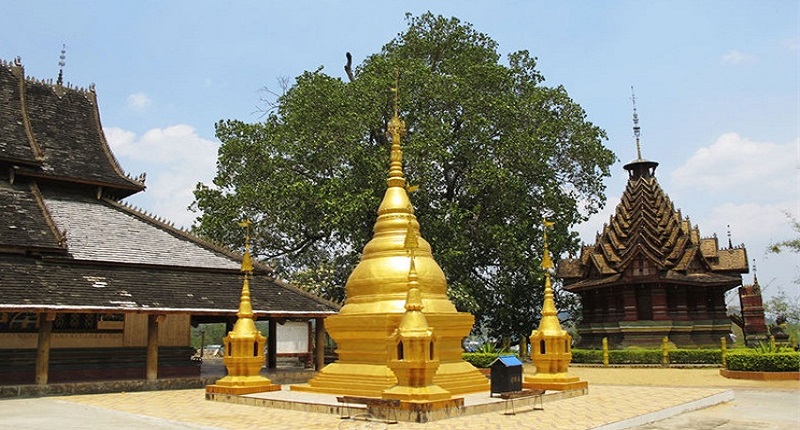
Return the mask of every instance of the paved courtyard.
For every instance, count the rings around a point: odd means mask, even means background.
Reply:
[[[725,379],[719,376],[718,369],[602,368],[573,367],[571,371],[590,383],[589,395],[545,403],[545,410],[530,411],[507,417],[500,412],[458,417],[424,424],[412,423],[386,424],[379,422],[343,420],[336,415],[310,413],[206,401],[203,389],[89,395],[7,400],[0,401],[0,416],[5,427],[25,429],[88,429],[113,427],[131,429],[378,429],[481,429],[600,429],[605,430],[631,428],[639,430],[690,429],[700,430],[763,429],[795,429],[800,427],[800,381],[746,381]]]

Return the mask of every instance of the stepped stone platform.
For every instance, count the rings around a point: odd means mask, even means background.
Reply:
[[[463,399],[463,406],[427,410],[420,408],[413,410],[402,409],[390,410],[379,408],[368,408],[364,405],[345,405],[337,401],[337,395],[331,394],[292,391],[287,385],[280,391],[267,392],[241,395],[230,395],[214,393],[206,393],[206,400],[306,412],[322,413],[343,416],[367,417],[378,421],[395,419],[399,421],[420,423],[491,412],[504,412],[509,405],[499,397],[490,397],[488,391],[455,397]],[[546,392],[542,398],[545,409],[548,402],[580,396],[588,394],[588,388],[574,390]],[[534,398],[514,399],[514,410],[525,411],[533,408]]]

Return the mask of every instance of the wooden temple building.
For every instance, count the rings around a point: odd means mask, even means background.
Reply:
[[[583,309],[583,318],[578,328],[581,347],[599,348],[604,337],[608,338],[609,346],[619,348],[634,346],[658,346],[665,336],[678,347],[718,346],[721,338],[731,331],[731,322],[726,313],[725,292],[742,284],[741,274],[749,271],[745,246],[720,248],[717,237],[702,237],[697,226],[692,226],[688,217],[684,217],[661,188],[655,176],[657,162],[642,159],[639,138],[638,118],[634,107],[634,128],[638,157],[623,167],[629,175],[627,184],[615,213],[597,235],[595,244],[583,247],[579,258],[563,260],[559,266],[558,275],[563,281],[564,289],[579,295]]]
[[[95,88],[79,89],[63,84],[60,77],[55,83],[26,78],[20,60],[10,63],[0,62],[0,385],[67,382],[106,379],[154,379],[166,377],[199,375],[199,367],[191,359],[195,352],[190,343],[190,326],[208,322],[235,322],[242,285],[241,256],[218,247],[120,202],[124,198],[145,189],[144,176],[135,178],[125,174],[113,156],[102,131]],[[316,321],[317,339],[324,339],[322,319],[337,312],[338,306],[275,280],[269,267],[255,263],[251,278],[252,304],[255,317],[269,320],[269,366],[275,367],[276,325],[286,320]],[[317,351],[317,364],[322,367],[322,348]]]

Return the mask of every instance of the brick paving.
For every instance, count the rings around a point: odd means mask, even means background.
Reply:
[[[566,399],[545,400],[545,411],[519,408],[516,416],[507,416],[501,411],[464,415],[425,424],[411,423],[388,424],[340,419],[332,405],[331,414],[299,411],[206,401],[203,389],[174,390],[12,399],[0,400],[0,422],[11,428],[23,428],[31,430],[123,428],[135,430],[218,429],[355,429],[503,429],[512,428],[557,430],[561,429],[638,430],[776,429],[793,430],[800,427],[800,381],[744,381],[721,378],[718,369],[606,368],[576,367],[570,371],[590,383],[588,395]]]
[[[752,381],[730,380],[720,377],[717,369],[636,369],[572,368],[571,372],[590,382],[588,395],[545,403],[545,411],[525,411],[511,417],[498,412],[457,417],[423,424],[403,422],[389,425],[379,422],[343,420],[334,414],[314,413],[205,401],[203,389],[73,396],[60,398],[59,400],[182,423],[190,427],[200,426],[223,429],[248,429],[258,428],[281,429],[427,429],[431,430],[448,429],[481,430],[517,428],[532,428],[552,430],[615,429],[630,428],[653,420],[666,418],[690,410],[705,407],[733,399],[731,388],[786,390],[789,396],[797,396],[800,391],[800,381]]]

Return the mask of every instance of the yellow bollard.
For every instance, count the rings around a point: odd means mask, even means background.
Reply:
[[[724,336],[720,338],[721,344],[721,363],[723,368],[726,368],[727,344],[726,336],[725,338]]]
[[[669,343],[668,337],[665,336],[662,341],[662,366],[667,367],[669,364],[669,355],[668,348],[669,350],[668,341]]]
[[[608,340],[605,336],[602,340],[603,362],[604,367],[608,367],[609,363],[609,359]]]

